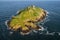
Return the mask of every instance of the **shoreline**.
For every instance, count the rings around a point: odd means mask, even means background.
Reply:
[[[5,25],[8,27],[6,28],[11,30],[10,25],[9,27],[9,22],[12,20],[6,20],[5,23]],[[45,20],[46,16],[48,13],[48,11],[44,10],[43,11],[45,12],[45,16],[44,17],[40,22],[43,22]],[[38,30],[39,32],[41,30],[42,31],[45,29],[41,26]],[[26,33],[22,33],[21,31],[22,35],[29,34],[30,34],[30,32]],[[19,13],[19,11],[17,11],[16,15],[20,14]],[[14,14],[13,16],[15,16]],[[11,17],[11,19],[12,19],[12,18]]]

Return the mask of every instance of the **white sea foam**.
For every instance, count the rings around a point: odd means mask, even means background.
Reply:
[[[49,33],[49,30],[48,32],[47,30],[46,35],[54,35],[55,33],[56,32]]]
[[[20,32],[21,35],[26,35],[30,34],[30,32],[26,33],[24,33]]]
[[[58,35],[60,35],[60,32],[58,32]]]
[[[20,34],[24,36],[25,35],[29,35],[32,31],[32,30],[26,33],[20,32]]]
[[[9,20],[7,20],[6,19],[5,24],[7,28],[7,30],[11,30],[11,28],[9,28],[8,24]]]
[[[7,27],[8,30],[8,24],[6,23],[10,20],[6,20],[5,23],[5,24]]]
[[[18,10],[16,14],[17,14],[21,11],[19,9],[19,12]]]
[[[46,10],[44,11],[48,14],[50,13]]]
[[[13,33],[14,32],[10,31],[9,34],[12,35]]]
[[[36,33],[38,32],[35,30],[31,30]]]

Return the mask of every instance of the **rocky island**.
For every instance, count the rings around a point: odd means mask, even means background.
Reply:
[[[33,30],[42,30],[43,27],[37,25],[37,23],[43,20],[46,16],[46,11],[41,8],[34,6],[30,6],[18,12],[18,14],[13,16],[11,19],[11,20],[8,21],[7,24],[9,28],[10,29],[15,31],[19,29],[21,34],[24,35],[28,34]]]

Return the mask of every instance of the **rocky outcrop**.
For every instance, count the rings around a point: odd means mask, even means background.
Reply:
[[[11,20],[8,21],[7,24],[10,29],[15,31],[19,29],[21,34],[24,35],[28,34],[33,30],[42,30],[44,28],[42,27],[37,25],[36,23],[43,20],[44,19],[46,15],[46,11],[41,8],[33,6],[30,6],[18,12],[18,14],[12,17]]]

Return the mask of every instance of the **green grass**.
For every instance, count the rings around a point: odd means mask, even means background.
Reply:
[[[10,22],[10,26],[13,27],[17,24],[21,25],[21,27],[25,27],[25,25],[24,21],[28,20],[27,19],[35,21],[34,20],[38,17],[36,16],[40,16],[39,15],[42,11],[42,9],[38,7],[34,7],[34,10],[32,6],[30,6],[22,10],[17,14],[20,14],[13,17],[15,18],[12,18]],[[17,25],[17,27],[18,27],[18,26]]]

